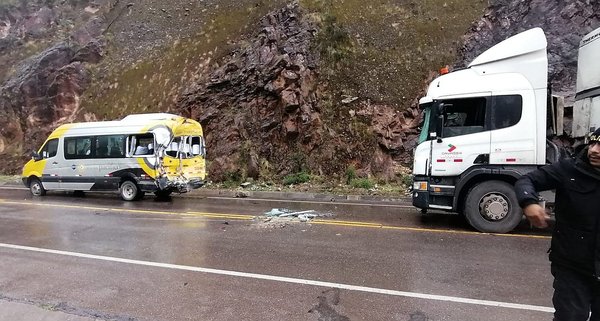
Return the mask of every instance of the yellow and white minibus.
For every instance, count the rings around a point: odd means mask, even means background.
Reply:
[[[92,191],[119,191],[122,199],[129,201],[142,198],[146,192],[153,192],[159,196],[167,196],[174,192],[182,193],[200,187],[204,184],[206,172],[205,165],[206,148],[201,124],[194,120],[167,113],[127,115],[123,120],[65,124],[53,131],[39,150],[32,153],[32,159],[24,165],[22,176],[23,182],[35,196],[43,196],[49,190]]]

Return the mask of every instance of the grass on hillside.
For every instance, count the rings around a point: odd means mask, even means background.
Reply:
[[[145,57],[140,57],[135,64],[128,66],[119,65],[119,57],[109,55],[95,71],[98,75],[102,73],[108,73],[103,79],[97,79],[88,94],[88,99],[83,102],[84,109],[93,112],[101,118],[115,119],[128,114],[146,112],[163,112],[171,110],[180,94],[195,83],[200,76],[205,76],[212,70],[222,57],[228,54],[232,43],[250,31],[259,19],[279,6],[283,1],[278,0],[265,3],[260,0],[252,0],[230,8],[223,5],[216,9],[211,8],[209,13],[204,14],[196,27],[198,32],[191,36],[173,40],[164,50],[152,53]],[[118,48],[113,48],[113,52],[119,52]]]
[[[359,0],[301,0],[299,4],[321,22],[323,31],[317,39],[316,49],[321,51],[324,64],[322,74],[329,82],[334,106],[345,95],[368,99],[373,102],[383,102],[404,109],[412,104],[429,73],[454,62],[457,42],[473,21],[480,17],[488,1],[454,0],[442,2],[435,0],[413,0],[409,1],[385,0],[366,2]],[[182,39],[175,39],[163,51],[147,57],[139,57],[138,62],[129,66],[118,65],[119,57],[110,56],[111,51],[96,73],[108,73],[93,86],[83,104],[84,108],[97,114],[102,118],[117,118],[125,114],[140,112],[165,111],[172,107],[181,90],[194,83],[200,75],[206,75],[231,48],[231,43],[241,40],[244,34],[253,32],[252,27],[264,15],[282,5],[285,1],[264,2],[259,0],[254,0],[232,8],[222,6],[204,17],[197,27],[198,31],[196,35]]]
[[[460,39],[474,21],[480,18],[488,4],[486,0],[449,0],[445,1],[431,0],[378,0],[366,2],[359,0],[301,0],[302,5],[322,20],[323,32],[328,34],[317,39],[324,43],[316,44],[320,48],[332,48],[324,54],[325,70],[324,74],[330,81],[336,105],[343,95],[354,96],[376,103],[392,104],[402,110],[409,107],[422,89],[429,73],[437,71],[444,66],[453,64]]]

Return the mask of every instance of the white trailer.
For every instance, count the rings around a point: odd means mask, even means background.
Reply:
[[[434,209],[462,213],[469,223],[479,231],[501,233],[509,232],[522,220],[522,213],[513,190],[513,184],[521,175],[558,159],[557,147],[548,139],[560,129],[561,119],[547,120],[552,99],[548,91],[548,81],[547,40],[541,28],[534,28],[507,39],[484,52],[472,61],[467,68],[442,75],[429,84],[427,95],[420,100],[420,105],[424,110],[424,121],[418,145],[414,151],[412,204],[424,211]],[[573,109],[573,136],[583,138],[600,125],[600,65],[594,60],[600,53],[600,28],[582,38],[580,47],[578,67],[577,100]]]

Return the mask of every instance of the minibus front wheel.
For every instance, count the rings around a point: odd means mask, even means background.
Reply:
[[[130,180],[125,180],[127,181],[123,181],[120,187],[120,194],[123,200],[128,201],[132,201],[137,199],[140,197],[141,193],[137,184]]]
[[[43,196],[47,193],[41,182],[37,177],[34,177],[30,179],[29,186],[31,194],[35,196]]]

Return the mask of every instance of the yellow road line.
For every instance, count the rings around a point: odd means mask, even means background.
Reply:
[[[314,224],[327,225],[347,226],[358,227],[382,228],[384,226],[382,224],[356,222],[339,221],[331,220],[313,220],[310,223]]]
[[[179,213],[167,211],[156,211],[140,210],[130,209],[110,208],[98,208],[96,209],[101,209],[109,211],[120,212],[136,213],[145,214],[150,213],[154,214],[167,215],[172,215],[181,214]]]
[[[428,232],[439,233],[441,232],[451,234],[477,235],[481,236],[488,235],[504,237],[532,238],[537,239],[551,239],[550,236],[537,235],[515,234],[486,233],[478,232],[467,231],[453,230],[435,229],[421,228],[405,227],[389,226],[382,226],[383,229],[402,230],[422,232]]]
[[[331,225],[348,226],[363,227],[378,228],[392,230],[410,231],[452,234],[475,235],[480,236],[489,235],[505,237],[533,238],[536,239],[552,239],[549,236],[537,235],[509,234],[489,233],[443,229],[435,229],[412,227],[392,226],[375,223],[359,222],[328,220],[314,220],[310,222],[314,224]]]
[[[336,220],[316,219],[315,219],[310,222],[315,223],[321,223],[325,224],[334,223],[338,223],[346,225],[364,225],[376,227],[380,227],[383,225],[379,223],[375,223],[356,221],[352,221]]]
[[[488,233],[443,229],[436,229],[412,227],[392,226],[376,223],[352,221],[335,220],[315,219],[310,221],[311,224],[340,226],[353,227],[376,228],[391,230],[419,232],[468,235],[479,236],[489,236],[512,237],[536,239],[549,239],[552,237],[540,235],[506,234]],[[102,207],[98,207],[58,204],[44,203],[8,201],[0,198],[0,203],[6,204],[25,205],[46,206],[66,208],[72,208],[94,210],[102,210],[114,212],[122,212],[146,214],[173,215],[225,219],[248,220],[252,220],[257,217],[253,215],[212,213],[189,211],[185,212],[163,211],[144,210]]]
[[[244,220],[248,219],[252,219],[256,216],[251,215],[235,214],[222,214],[212,213],[200,212],[188,211],[190,212],[185,212],[187,213],[197,215],[209,215],[217,217],[237,218],[240,219]]]
[[[193,212],[188,211],[186,212],[162,211],[129,209],[105,207],[96,207],[72,205],[60,204],[44,203],[26,202],[8,201],[0,199],[0,202],[4,204],[24,205],[43,206],[48,207],[71,208],[77,209],[98,210],[117,212],[135,213],[144,214],[173,215],[200,217],[215,218],[223,218],[245,220],[251,220],[256,217],[252,215],[226,214],[215,213]]]

